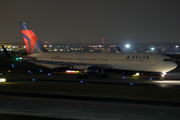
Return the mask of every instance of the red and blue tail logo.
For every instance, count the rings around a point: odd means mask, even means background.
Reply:
[[[24,41],[26,46],[27,52],[29,54],[36,53],[47,52],[47,51],[39,41],[35,34],[33,32],[28,26],[26,23],[27,22],[20,22],[22,32]]]

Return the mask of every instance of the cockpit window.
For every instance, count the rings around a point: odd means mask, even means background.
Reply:
[[[162,61],[174,61],[171,59],[165,59]]]

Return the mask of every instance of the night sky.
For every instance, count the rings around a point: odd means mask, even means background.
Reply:
[[[23,41],[22,35],[19,22],[22,21],[26,21],[29,26],[34,32],[37,36],[41,42],[48,41],[51,43],[99,43],[102,37],[106,38],[105,39],[105,43],[120,43],[141,42],[145,43],[152,42],[180,42],[180,0],[0,0],[0,42],[16,42]]]

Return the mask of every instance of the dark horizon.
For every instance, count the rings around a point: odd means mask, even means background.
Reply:
[[[22,0],[7,0],[0,0],[0,14],[1,18],[0,20],[1,24],[0,31],[1,35],[0,38],[0,42],[16,42],[23,41],[22,35],[20,27],[19,22],[26,21],[28,25],[34,32],[42,43],[46,41],[53,43],[69,43],[67,44],[76,43],[96,43],[101,42],[101,38],[104,37],[105,39],[105,43],[140,43],[142,42],[147,43],[151,42],[168,43],[176,43],[180,42],[180,22],[179,24],[180,18],[179,14],[180,10],[179,6],[180,0],[145,0],[136,0],[138,1],[130,0],[93,0],[89,1],[79,0],[35,0],[31,0],[31,2]]]

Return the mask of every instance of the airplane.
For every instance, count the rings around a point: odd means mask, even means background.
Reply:
[[[120,54],[114,53],[102,53],[80,52],[48,52],[43,46],[31,29],[30,29],[26,23],[27,22],[20,22],[20,24],[22,32],[28,55],[23,57],[22,56],[22,60],[27,60],[32,63],[43,66],[49,68],[62,68],[66,70],[79,70],[78,74],[78,78],[86,78],[89,76],[95,76],[103,78],[107,78],[108,74],[103,71],[108,70],[113,70],[130,71],[135,72],[156,73],[160,73],[162,77],[161,76],[162,80],[165,77],[166,73],[176,68],[177,64],[173,61],[172,61],[170,57],[161,54],[147,53],[118,53]],[[117,51],[121,51],[119,47]]]

